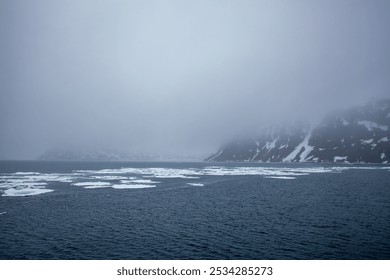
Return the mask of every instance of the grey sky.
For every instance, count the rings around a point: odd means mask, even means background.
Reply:
[[[145,150],[184,154],[206,154],[214,151],[223,142],[242,130],[254,130],[270,121],[297,118],[317,119],[330,110],[364,103],[373,98],[389,97],[390,75],[390,1],[384,0],[274,1],[229,1],[225,0],[191,1],[109,1],[1,0],[0,6],[0,159],[34,158],[49,148],[62,145],[101,147],[132,151]]]

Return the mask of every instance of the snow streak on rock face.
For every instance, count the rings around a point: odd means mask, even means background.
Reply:
[[[90,190],[94,189],[109,188],[117,190],[146,189],[158,187],[161,183],[179,179],[181,183],[194,187],[202,187],[208,184],[201,179],[207,176],[261,176],[267,179],[274,179],[289,180],[317,173],[339,173],[345,170],[354,169],[383,169],[390,170],[390,167],[358,167],[354,166],[336,167],[266,167],[262,166],[254,167],[206,166],[202,168],[129,168],[94,170],[80,170],[65,174],[15,173],[3,173],[0,177],[0,191],[3,196],[29,196],[49,193],[55,190],[47,188],[50,184],[61,183]],[[101,179],[106,177],[106,181]]]
[[[274,127],[264,131],[257,138],[236,140],[225,146],[216,154],[205,160],[218,162],[229,161],[278,162],[329,162],[390,163],[390,118],[390,100],[382,100],[364,106],[338,112],[328,116],[317,126],[310,130],[307,125],[297,123],[281,127]]]

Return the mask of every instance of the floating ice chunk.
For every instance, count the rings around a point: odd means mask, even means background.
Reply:
[[[323,172],[327,172],[322,169],[298,168],[280,168],[258,167],[248,167],[226,168],[222,167],[218,169],[213,168],[208,170],[206,167],[203,171],[205,175],[224,176],[249,175],[257,175],[270,176],[274,175],[279,176],[290,176],[288,175],[295,176],[308,175],[312,172],[314,173]]]
[[[349,125],[349,122],[344,119],[342,119],[342,122],[344,126],[345,126]]]
[[[104,186],[110,186],[111,184],[107,182],[79,182],[77,183],[73,183],[72,185],[85,187],[86,186],[101,186],[99,187]]]
[[[147,179],[135,179],[133,180],[121,180],[120,182],[123,184],[157,184],[161,182],[154,181]]]
[[[384,142],[388,142],[389,140],[389,138],[388,137],[384,137],[380,139],[379,138],[378,143]]]
[[[172,178],[197,179],[203,176],[247,176],[251,175],[277,179],[293,179],[302,176],[318,173],[340,173],[346,170],[355,169],[385,169],[390,171],[390,167],[367,166],[319,167],[302,167],[298,166],[282,167],[257,166],[253,167],[206,166],[202,168],[130,168],[95,170],[93,171],[76,171],[73,173],[44,174],[36,173],[24,173],[17,175],[14,173],[3,173],[0,177],[0,188],[4,196],[22,196],[35,195],[53,191],[45,188],[48,182],[69,182],[76,186],[84,187],[88,189],[113,187],[115,189],[126,189],[153,188],[158,182],[151,178]],[[380,154],[381,158],[384,163],[388,162],[386,155]],[[346,161],[346,157],[336,156],[335,161],[342,160]],[[120,183],[113,184],[108,181],[120,179]],[[201,186],[201,183],[187,183],[191,186]],[[302,147],[308,147],[303,143]]]
[[[19,175],[38,175],[42,173],[34,172],[17,172],[12,174]]]
[[[47,184],[43,182],[32,182],[24,180],[11,180],[0,184],[0,188],[40,188],[45,187]]]
[[[160,182],[149,180],[151,179],[138,179],[134,180],[132,180],[130,181],[134,183],[145,184],[149,184],[160,183]]]
[[[137,177],[133,177],[117,176],[90,176],[89,178],[101,180],[118,180],[131,179],[135,178],[134,179]]]
[[[139,184],[122,184],[124,185],[119,184],[115,184],[111,186],[113,187],[111,188],[118,189],[138,189],[149,188],[153,188],[157,186],[153,185]]]
[[[3,195],[1,196],[27,196],[38,195],[54,191],[50,189],[28,188],[10,188],[5,190]]]
[[[202,183],[187,183],[187,185],[194,186],[204,186],[204,184]]]
[[[7,213],[8,212],[1,212],[0,215],[3,215]]]
[[[112,186],[109,184],[107,185],[91,185],[85,186],[82,188],[89,189],[93,189],[104,188],[108,188]]]
[[[386,157],[385,153],[381,153],[381,159],[384,159]]]
[[[283,176],[267,176],[266,178],[278,179],[282,179],[287,180],[295,179],[297,177]]]
[[[61,177],[56,180],[54,181],[59,182],[66,183],[70,183],[74,181],[74,179],[69,177]]]

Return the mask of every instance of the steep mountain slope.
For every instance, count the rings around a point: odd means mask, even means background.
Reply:
[[[257,138],[236,140],[231,142],[224,146],[215,154],[205,160],[210,161],[236,161],[281,162],[345,162],[390,163],[390,99],[370,103],[367,105],[333,113],[325,118],[319,125],[310,130],[307,125],[300,123],[292,125],[275,127],[265,130]]]

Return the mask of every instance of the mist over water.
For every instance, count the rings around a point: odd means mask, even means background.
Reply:
[[[0,2],[0,118],[0,159],[33,159],[52,147],[76,147],[125,151],[146,151],[156,153],[205,156],[213,152],[225,141],[238,134],[255,132],[265,125],[286,120],[304,119],[315,122],[334,109],[344,108],[389,96],[390,66],[390,42],[388,33],[390,1],[121,1],[18,1],[5,0]]]

